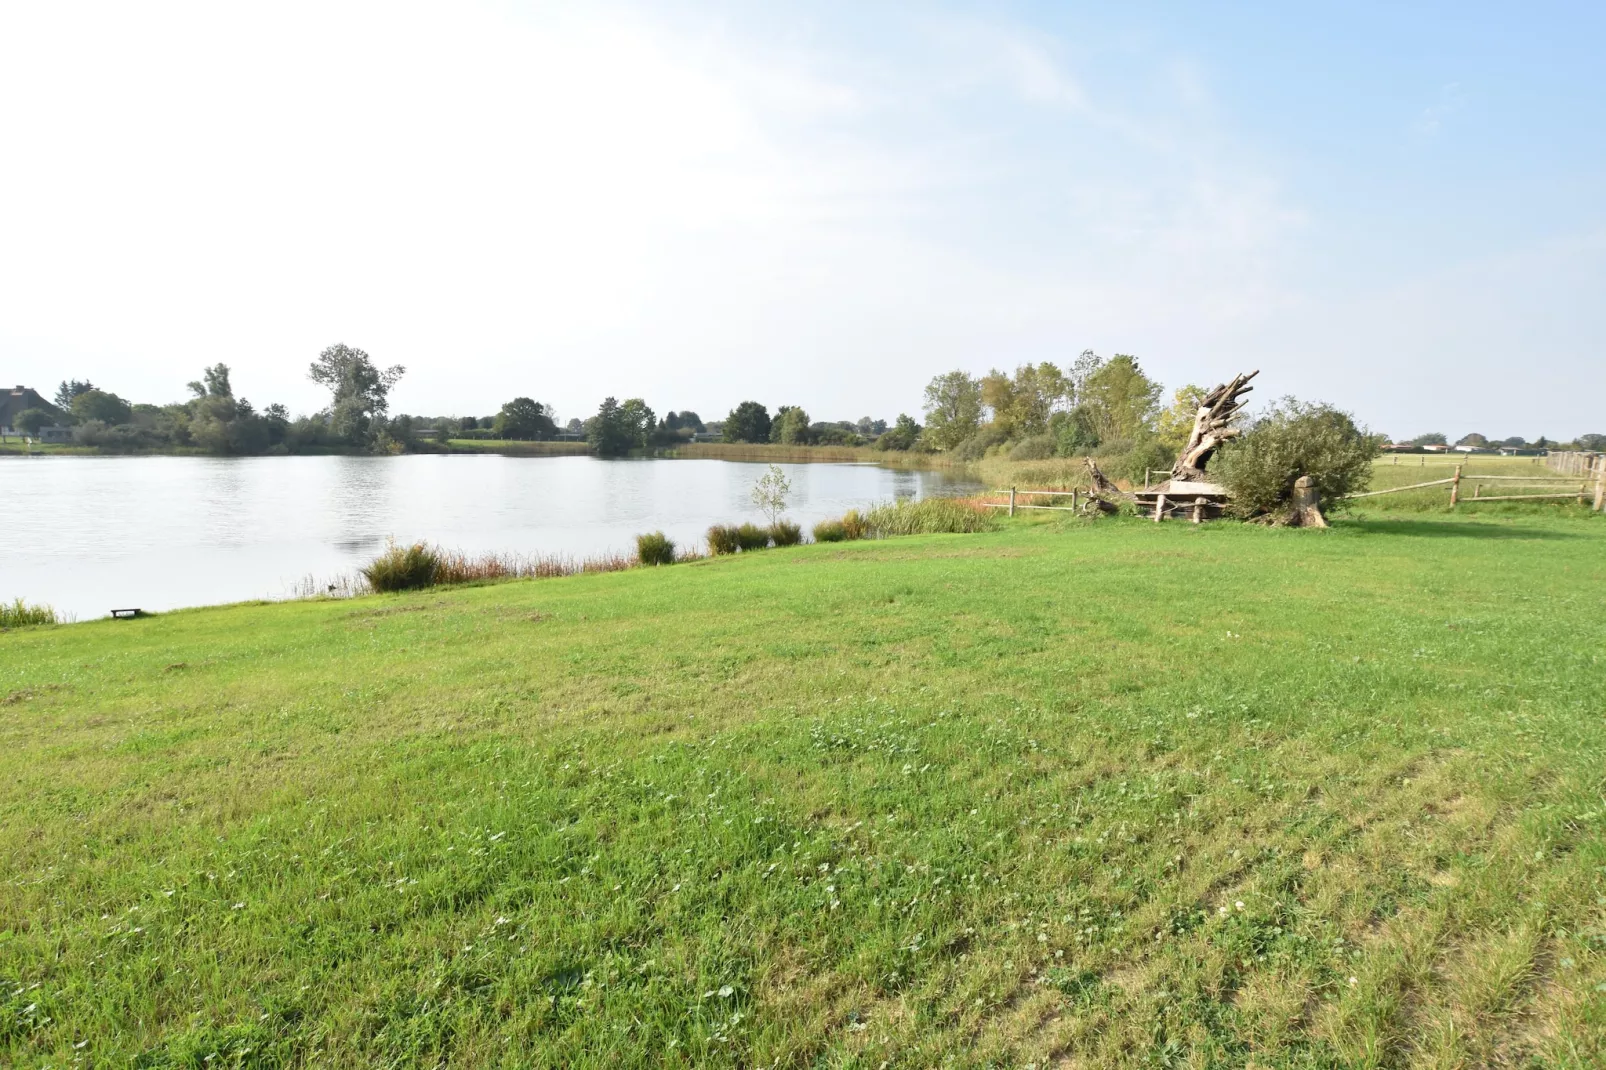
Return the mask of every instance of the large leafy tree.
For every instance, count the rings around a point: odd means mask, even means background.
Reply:
[[[1194,429],[1199,409],[1208,392],[1200,386],[1189,384],[1177,390],[1174,395],[1172,405],[1159,414],[1157,432],[1160,443],[1175,454],[1186,446]]]
[[[526,397],[517,397],[504,405],[492,424],[497,438],[520,440],[545,440],[555,437],[557,429],[549,408],[541,403]]]
[[[129,403],[115,394],[95,389],[76,394],[71,401],[71,410],[74,417],[81,421],[100,421],[109,425],[127,425],[132,419],[132,409]]]
[[[69,380],[61,383],[54,396],[55,404],[61,409],[71,411],[73,400],[78,396],[96,389],[90,381]]]
[[[913,448],[923,429],[913,418],[906,414],[900,414],[894,426],[884,431],[874,442],[875,449],[884,450],[906,451]]]
[[[1101,440],[1138,438],[1153,431],[1162,392],[1161,385],[1145,375],[1135,357],[1119,353],[1087,376],[1078,398],[1078,405]]]
[[[981,384],[973,377],[960,369],[935,377],[925,388],[924,410],[927,416],[926,436],[936,449],[951,450],[973,434],[979,425],[982,409]]]
[[[1295,481],[1302,476],[1310,476],[1325,506],[1337,506],[1344,495],[1365,490],[1373,474],[1372,464],[1382,440],[1356,424],[1350,415],[1324,403],[1304,403],[1286,397],[1259,419],[1240,437],[1224,447],[1212,470],[1232,493],[1232,510],[1240,516],[1251,517],[1273,514],[1292,499]]]
[[[309,378],[330,390],[332,396],[328,416],[331,433],[341,441],[356,445],[372,445],[384,427],[390,391],[405,373],[405,367],[397,365],[381,370],[364,351],[340,343],[324,350],[310,367]]]
[[[790,445],[803,445],[810,441],[810,423],[808,413],[799,406],[783,406],[777,413],[771,427],[770,438],[772,442]]]
[[[722,432],[724,441],[731,443],[760,443],[769,441],[772,422],[766,407],[755,401],[744,401],[731,411],[724,423]]]
[[[1072,393],[1072,384],[1069,378],[1049,361],[1034,365],[1029,364],[1018,366],[1012,378],[996,368],[981,380],[982,402],[992,412],[994,425],[1010,439],[1044,434],[1048,431],[1050,417],[1067,403]]]
[[[647,435],[655,428],[655,415],[642,399],[629,399],[622,404],[611,396],[603,401],[596,416],[592,417],[585,425],[586,437],[592,448],[599,456],[624,456],[633,449],[643,446]]]

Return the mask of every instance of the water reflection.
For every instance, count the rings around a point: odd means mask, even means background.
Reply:
[[[684,544],[699,544],[709,523],[760,520],[748,493],[766,465],[741,462],[475,456],[411,456],[407,457],[179,458],[0,458],[0,496],[12,516],[27,516],[28,524],[11,526],[0,550],[0,596],[43,601],[82,619],[103,615],[115,604],[160,609],[261,597],[282,597],[304,576],[333,576],[367,560],[387,537],[428,540],[468,551],[589,554],[631,548],[634,534],[659,529]],[[971,491],[974,485],[941,472],[904,471],[863,465],[782,465],[794,485],[787,514],[802,525],[880,500]]]

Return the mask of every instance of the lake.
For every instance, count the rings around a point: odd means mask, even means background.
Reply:
[[[47,604],[80,620],[104,616],[113,608],[138,607],[150,611],[291,595],[306,578],[332,578],[369,561],[390,537],[406,542],[422,540],[469,552],[559,553],[577,556],[634,548],[634,535],[660,529],[682,545],[700,545],[710,523],[762,520],[748,495],[765,464],[711,460],[605,460],[589,457],[518,458],[495,455],[411,455],[396,457],[57,457],[0,459],[0,495],[7,521],[0,549],[0,597]],[[793,486],[787,516],[804,526],[880,500],[976,491],[977,485],[945,472],[896,470],[869,464],[781,464]]]

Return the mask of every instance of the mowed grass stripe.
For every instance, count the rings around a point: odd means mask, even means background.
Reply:
[[[233,607],[0,635],[0,983],[0,1050],[19,1060],[210,1064],[759,1065],[1245,1063],[1277,1066],[1592,1064],[1605,1044],[1602,821],[1605,524],[1561,517],[1475,521],[1422,518],[1349,523],[1327,533],[1121,522],[1024,522],[997,533],[810,547],[667,568],[339,602]]]

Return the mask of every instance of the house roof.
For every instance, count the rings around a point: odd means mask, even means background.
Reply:
[[[0,426],[10,427],[15,417],[25,410],[37,408],[46,412],[58,420],[65,418],[65,412],[31,388],[19,385],[10,389],[0,389]]]

